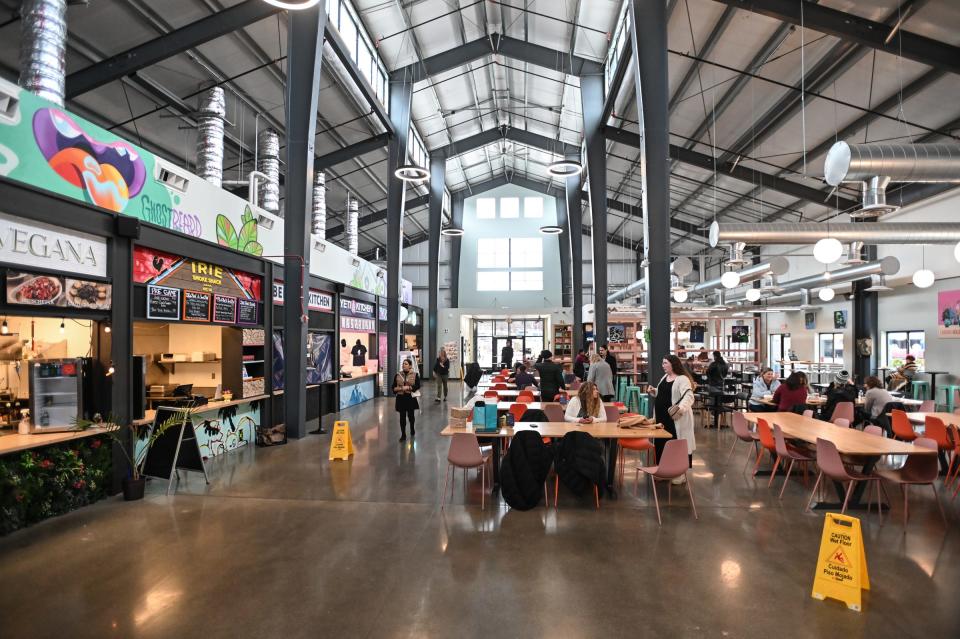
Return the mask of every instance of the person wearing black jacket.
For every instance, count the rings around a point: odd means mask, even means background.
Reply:
[[[450,362],[445,349],[441,348],[439,352],[432,371],[437,375],[438,379],[437,386],[437,395],[434,402],[440,402],[447,399],[448,395],[448,380],[450,372]]]
[[[411,437],[415,437],[415,411],[419,409],[418,397],[421,386],[420,376],[413,371],[411,360],[404,360],[402,364],[402,371],[395,376],[393,391],[396,395],[395,410],[400,414],[401,442],[406,441],[406,422],[409,421],[410,425]]]
[[[722,356],[721,351],[713,351],[713,360],[708,367],[706,372],[708,385],[717,388],[722,391],[724,388],[724,380],[727,375],[729,370],[729,366]]]
[[[584,349],[580,349],[577,354],[574,361],[573,370],[574,375],[581,381],[585,381],[586,377],[586,365],[588,361]]]
[[[617,360],[613,353],[609,350],[608,346],[599,346],[598,353],[602,359],[603,358],[610,367],[612,374],[616,376],[618,368]]]
[[[842,370],[835,374],[834,380],[827,389],[826,394],[827,399],[820,413],[821,418],[826,421],[830,421],[837,404],[841,402],[850,402],[855,404],[858,393],[856,386],[851,383],[848,371]]]
[[[535,365],[540,374],[541,400],[545,402],[553,402],[554,398],[560,391],[565,389],[562,367],[552,361],[552,353],[546,349],[541,353],[542,363]]]
[[[509,342],[501,348],[501,363],[508,368],[513,366],[514,350]]]

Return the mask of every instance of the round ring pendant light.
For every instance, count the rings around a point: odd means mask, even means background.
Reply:
[[[426,181],[429,177],[429,173],[425,168],[411,164],[398,166],[394,173],[395,177],[403,181],[413,183],[418,183]]]
[[[562,227],[555,225],[547,225],[539,227],[539,233],[546,235],[557,235],[561,234],[565,231]]]
[[[565,159],[553,162],[548,167],[548,171],[551,175],[561,177],[566,177],[578,175],[583,172],[583,166],[578,160]]]
[[[459,237],[464,235],[464,230],[461,228],[450,226],[442,229],[440,232],[441,235],[451,237]]]
[[[831,264],[839,260],[843,254],[843,246],[841,242],[835,238],[822,238],[814,245],[813,252],[814,258],[819,262],[825,264]]]
[[[320,0],[264,0],[267,4],[279,7],[280,8],[290,10],[303,10],[311,8],[320,2]]]

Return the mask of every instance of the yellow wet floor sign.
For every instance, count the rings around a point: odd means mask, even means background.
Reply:
[[[335,421],[329,456],[329,460],[333,460],[337,459],[346,460],[355,452],[348,421]]]
[[[842,601],[852,610],[861,611],[861,590],[870,590],[869,578],[859,519],[845,515],[826,513],[815,577],[811,597],[822,600],[828,597]]]

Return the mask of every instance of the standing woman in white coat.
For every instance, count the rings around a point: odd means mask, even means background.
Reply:
[[[650,389],[649,393],[655,397],[655,418],[673,437],[688,440],[689,462],[692,468],[692,454],[696,448],[692,407],[695,401],[694,392],[695,385],[689,373],[677,356],[669,354],[661,361],[665,374],[658,383],[656,389]],[[654,439],[658,462],[661,457],[667,439]],[[673,418],[667,411],[674,405],[678,406],[679,410]],[[682,484],[682,476],[675,481]]]

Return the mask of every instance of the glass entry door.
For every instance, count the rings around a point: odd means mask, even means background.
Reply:
[[[780,362],[788,358],[791,347],[791,338],[790,334],[770,334],[768,344],[768,364],[780,377],[785,367]]]
[[[522,337],[509,336],[507,337],[494,337],[494,349],[493,354],[498,364],[505,363],[508,367],[512,368],[514,362],[522,361],[524,349],[524,342]],[[511,362],[503,362],[501,357],[503,348],[508,345],[513,348],[513,357]]]

